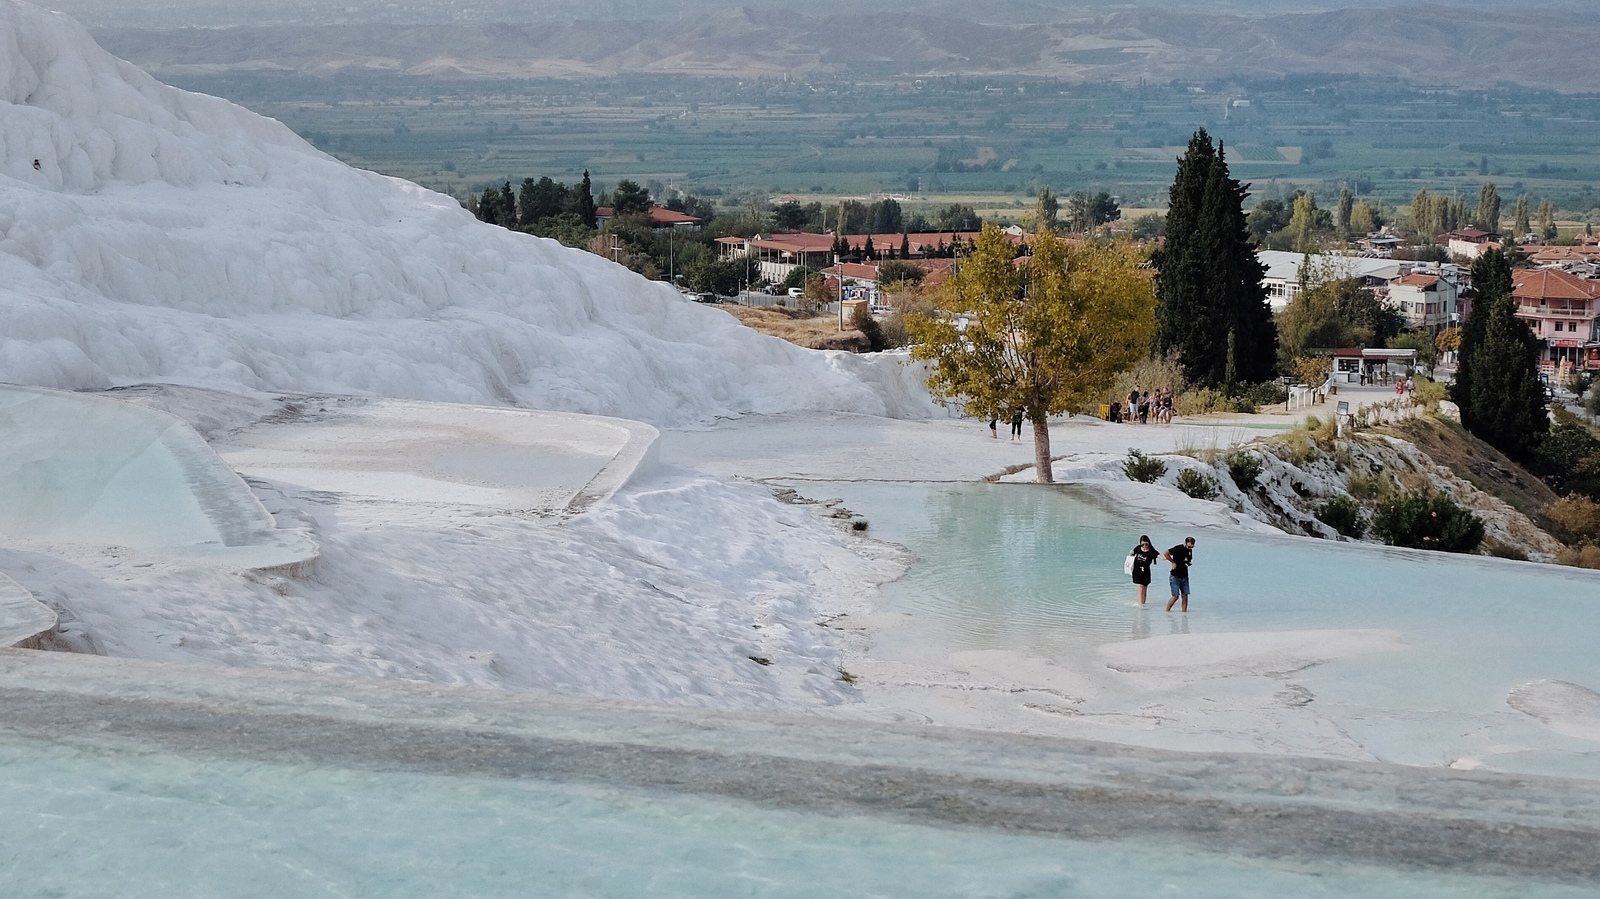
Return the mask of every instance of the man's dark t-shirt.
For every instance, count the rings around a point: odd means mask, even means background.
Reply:
[[[1192,561],[1192,550],[1184,544],[1180,544],[1169,549],[1167,553],[1173,565],[1171,575],[1180,578],[1187,578],[1189,574],[1189,566]]]

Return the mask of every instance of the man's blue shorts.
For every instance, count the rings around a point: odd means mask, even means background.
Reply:
[[[1171,590],[1169,596],[1187,596],[1189,593],[1189,578],[1169,575],[1169,582]]]

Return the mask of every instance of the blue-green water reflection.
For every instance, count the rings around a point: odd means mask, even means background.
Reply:
[[[1171,634],[1372,629],[1396,633],[1405,649],[1335,660],[1295,674],[1296,680],[1315,693],[1320,709],[1386,760],[1438,765],[1492,744],[1523,747],[1500,758],[1506,768],[1600,778],[1600,743],[1554,732],[1505,703],[1513,688],[1540,680],[1561,680],[1600,690],[1600,574],[1557,566],[1138,522],[1071,488],[1016,484],[798,484],[808,495],[837,497],[870,520],[873,536],[909,546],[917,558],[904,578],[883,588],[888,608],[907,614],[908,624],[880,642],[891,648],[912,643],[937,652],[1002,649],[1058,658],[1112,642]],[[1165,614],[1166,566],[1159,561],[1147,608],[1139,608],[1121,561],[1143,532],[1162,550],[1192,534],[1197,538],[1190,614]]]

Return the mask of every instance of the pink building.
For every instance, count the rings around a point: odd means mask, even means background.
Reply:
[[[1600,332],[1597,328],[1597,320],[1600,316],[1600,281],[1585,278],[1554,268],[1519,270],[1513,273],[1513,297],[1517,307],[1517,317],[1527,323],[1541,343],[1541,365],[1547,369],[1556,369],[1564,362],[1575,369],[1600,368]]]

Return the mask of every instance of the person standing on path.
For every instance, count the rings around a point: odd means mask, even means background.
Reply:
[[[991,438],[997,439],[997,431],[998,413],[994,413],[989,420],[988,425],[991,432]]]
[[[1150,538],[1146,535],[1141,535],[1138,545],[1129,553],[1133,560],[1131,575],[1132,581],[1138,588],[1138,605],[1145,606],[1148,586],[1151,582],[1153,562],[1160,557],[1160,553],[1154,549]]]
[[[1024,410],[1019,408],[1014,411],[1011,420],[1011,440],[1021,440],[1022,430],[1022,425],[1024,418]]]
[[[1196,542],[1194,537],[1186,537],[1182,544],[1173,547],[1162,554],[1163,558],[1171,563],[1171,571],[1169,578],[1171,597],[1166,607],[1167,612],[1172,611],[1174,605],[1178,603],[1181,597],[1182,602],[1181,611],[1186,613],[1189,599],[1189,570],[1193,560],[1193,548]]]

